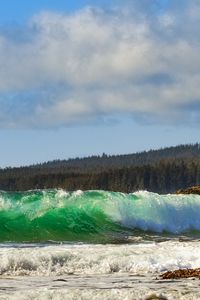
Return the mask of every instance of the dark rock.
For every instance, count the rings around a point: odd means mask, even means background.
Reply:
[[[185,189],[181,189],[176,192],[176,194],[195,194],[200,195],[200,186],[192,186],[194,187],[190,187]]]
[[[174,279],[189,278],[196,277],[200,278],[200,268],[196,268],[198,269],[181,269],[173,271],[169,271],[162,274],[161,277],[163,279]]]

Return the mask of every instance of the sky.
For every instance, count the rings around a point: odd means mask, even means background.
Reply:
[[[57,159],[64,159],[94,155],[131,153],[181,144],[199,142],[200,108],[200,37],[199,33],[200,23],[200,0],[105,0],[99,1],[75,0],[8,0],[1,3],[0,18],[0,167],[27,165]]]

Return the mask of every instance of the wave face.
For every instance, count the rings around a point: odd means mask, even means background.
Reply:
[[[63,241],[96,242],[94,243],[125,241],[134,236],[143,236],[148,233],[180,235],[180,234],[195,235],[200,235],[200,196],[196,195],[161,195],[144,191],[131,194],[101,191],[78,191],[69,193],[63,190],[38,190],[34,191],[12,193],[8,192],[0,192],[0,242],[30,242]]]

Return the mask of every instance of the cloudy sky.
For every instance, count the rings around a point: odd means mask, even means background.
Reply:
[[[1,140],[0,167],[24,165],[55,159],[106,153],[110,154],[129,153],[185,143],[199,142],[200,112],[200,0],[194,0],[99,0],[94,1],[80,0],[36,0],[32,1],[22,0],[8,0],[1,3],[0,18],[0,136]]]

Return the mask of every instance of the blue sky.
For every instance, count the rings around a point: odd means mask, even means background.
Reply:
[[[6,0],[1,5],[0,16],[1,24],[4,23],[15,22],[20,23],[29,19],[33,15],[41,12],[42,11],[53,11],[57,12],[66,13],[73,12],[82,8],[88,5],[92,6],[90,5],[105,7],[110,7],[112,3],[115,3],[115,1],[105,0],[96,0],[91,1],[83,0],[79,0],[75,1],[71,0],[58,0],[60,1],[52,0],[37,0],[33,1],[19,0]]]
[[[174,0],[130,0],[103,1],[37,0],[33,1],[21,0],[8,0],[1,3],[0,18],[0,130],[1,146],[0,167],[25,165],[49,160],[106,153],[110,154],[129,153],[180,144],[199,142],[200,82],[200,62],[199,58],[200,40],[198,31],[200,23],[200,1]]]

